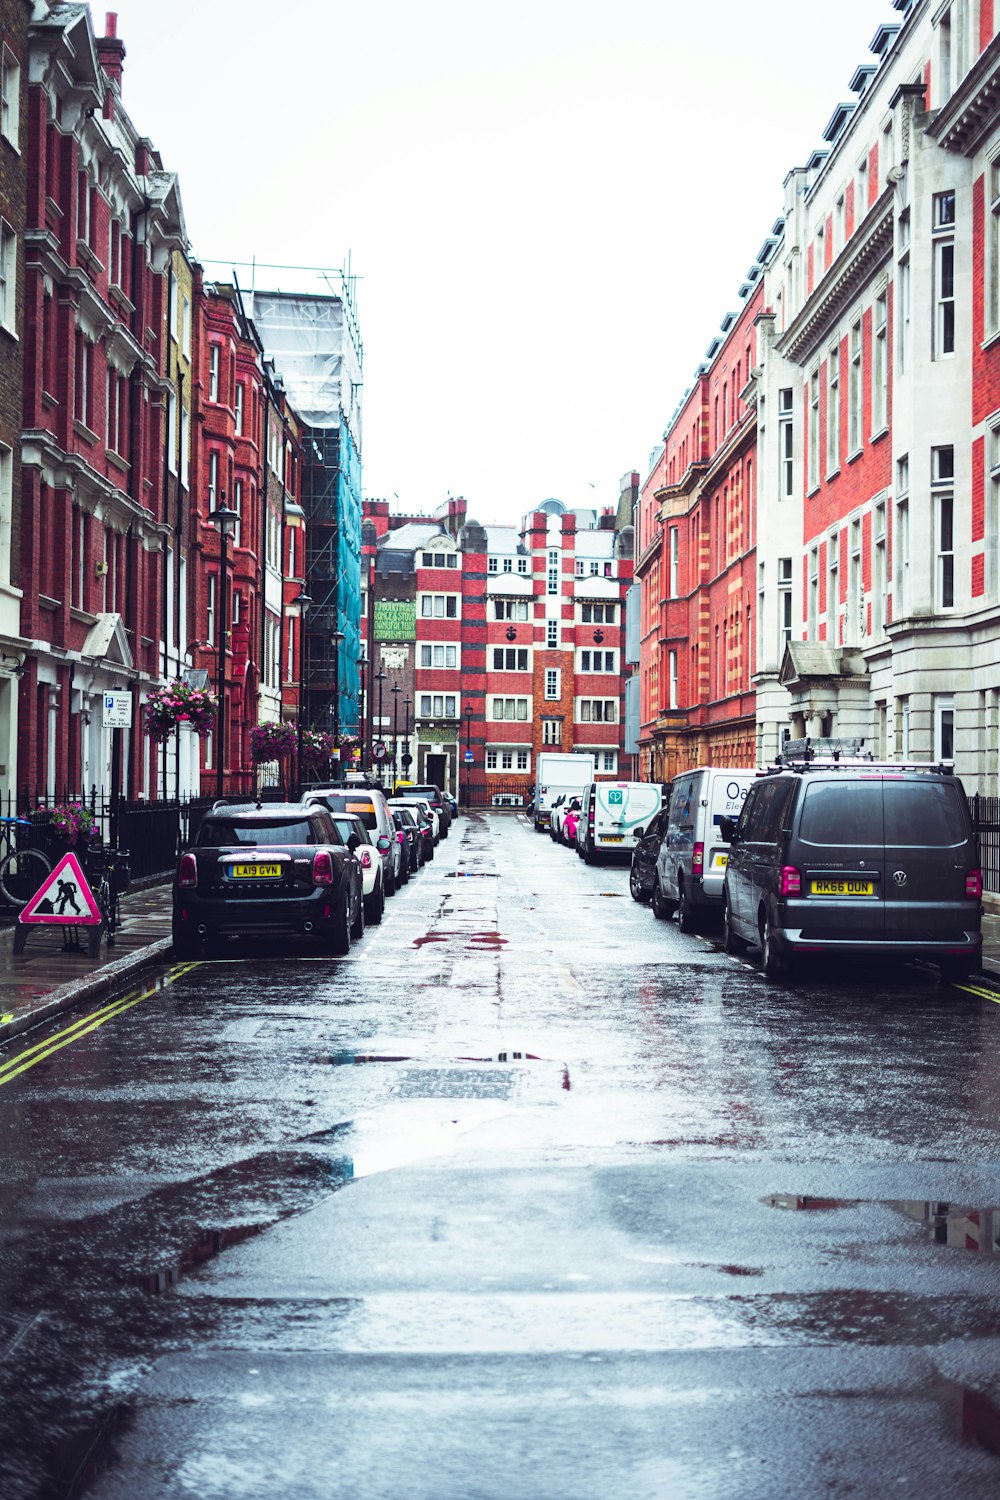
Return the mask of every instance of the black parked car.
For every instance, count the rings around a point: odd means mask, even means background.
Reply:
[[[173,944],[179,958],[197,957],[202,940],[225,935],[288,932],[317,935],[332,953],[346,953],[352,937],[360,937],[364,931],[361,868],[352,851],[347,848],[326,808],[271,804],[214,807],[202,821],[193,848],[180,858],[173,890]]]
[[[933,960],[947,978],[959,978],[980,966],[982,880],[979,851],[962,785],[949,766],[815,760],[766,772],[749,789],[738,824],[722,817],[721,832],[730,845],[723,897],[724,945],[730,953],[748,944],[759,946],[766,975],[776,977],[800,954],[843,953]]]
[[[665,805],[648,825],[633,847],[629,882],[630,892],[634,900],[641,903],[647,903],[652,899],[656,880],[656,864],[662,838],[667,826],[668,809]]]
[[[408,860],[408,874],[415,874],[424,860],[423,837],[415,808],[401,806],[398,802],[391,807],[394,824],[405,835],[405,848]]]

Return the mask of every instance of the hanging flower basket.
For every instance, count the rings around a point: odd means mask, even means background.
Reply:
[[[204,738],[213,732],[217,715],[218,701],[216,696],[207,689],[195,688],[178,680],[152,692],[145,702],[145,726],[147,735],[153,740],[162,742],[168,739],[181,723],[186,722],[198,736]]]
[[[37,840],[58,846],[85,847],[100,839],[100,828],[92,812],[80,801],[54,803],[51,807],[38,807],[29,816]]]
[[[316,769],[327,765],[337,752],[333,737],[323,731],[305,730],[302,737],[302,764]]]
[[[360,739],[356,734],[345,733],[340,736],[339,744],[341,761],[347,763],[360,759],[361,751]]]
[[[250,755],[255,764],[263,764],[277,761],[295,751],[297,743],[297,732],[294,724],[282,722],[268,722],[255,726],[250,732]]]

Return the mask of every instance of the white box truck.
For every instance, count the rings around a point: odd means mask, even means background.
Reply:
[[[595,766],[594,755],[586,753],[569,753],[543,751],[537,754],[534,812],[534,826],[539,831],[548,829],[553,801],[561,795],[568,796],[581,795],[594,778]]]

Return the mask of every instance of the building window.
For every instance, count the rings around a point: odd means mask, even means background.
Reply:
[[[498,767],[498,752],[494,750],[486,750],[485,769],[488,771],[496,771]]]
[[[492,556],[488,558],[487,566],[489,574],[496,574],[498,571],[498,559]],[[427,554],[424,554],[424,566],[427,566]]]
[[[422,644],[420,648],[420,664],[422,668],[429,668],[452,669],[457,667],[457,645]]]
[[[558,648],[559,644],[559,620],[551,619],[546,622],[546,644],[547,648],[552,649]]]
[[[235,479],[233,487],[233,508],[239,518],[235,524],[233,535],[233,546],[239,546],[241,542],[241,537],[243,506],[243,479]]]
[[[558,550],[553,549],[548,551],[547,574],[547,592],[550,596],[560,594],[560,555]]]
[[[869,204],[868,162],[866,156],[858,165],[856,174],[855,189],[855,217],[858,224],[862,221],[868,212]]]
[[[525,672],[530,670],[529,653],[528,648],[493,648],[493,671],[510,671]]]
[[[828,644],[839,644],[838,620],[839,610],[839,536],[835,531],[827,538],[827,606],[826,615]]]
[[[950,358],[955,353],[955,256],[954,233],[956,196],[954,191],[934,195],[933,244],[934,274],[934,358]]]
[[[244,428],[244,416],[245,386],[243,382],[238,382],[235,388],[235,435],[242,436]]]
[[[598,752],[596,759],[597,766],[605,773],[616,774],[618,767],[618,754],[616,750],[606,750]]]
[[[872,626],[875,639],[883,637],[888,620],[888,581],[887,564],[886,503],[882,501],[875,506],[873,517],[874,561],[873,574]]]
[[[779,655],[783,655],[784,647],[791,641],[793,624],[792,617],[793,600],[792,591],[792,557],[778,558],[778,639]]]
[[[595,672],[616,672],[616,651],[588,650],[580,651],[580,671],[584,673]]]
[[[828,477],[839,469],[840,406],[840,354],[839,343],[835,343],[828,351],[827,372],[826,463]]]
[[[0,446],[0,583],[9,584],[10,578],[12,520],[12,482],[13,462],[11,449],[5,446]]]
[[[581,619],[583,623],[607,624],[611,625],[615,624],[617,606],[613,604],[592,604],[584,603],[581,607]]]
[[[525,576],[528,572],[529,559],[525,557],[518,557],[517,562],[517,573]]]
[[[188,297],[182,295],[181,302],[181,347],[184,358],[190,362],[191,356],[191,304]]]
[[[987,484],[985,538],[985,559],[986,586],[989,598],[996,598],[1000,588],[1000,512],[1000,425],[988,431],[988,452],[989,472]]]
[[[787,388],[779,390],[779,448],[781,472],[780,487],[781,498],[789,498],[793,497],[794,465],[793,389]]]
[[[953,609],[955,602],[954,509],[954,497],[950,487],[954,481],[953,448],[934,449],[933,495],[935,508],[936,560],[936,602],[939,610]]]
[[[562,724],[560,720],[548,719],[544,719],[542,724],[543,732],[542,741],[544,745],[559,745],[561,742],[561,736]]]
[[[907,369],[911,312],[910,213],[907,208],[899,217],[898,225],[899,255],[896,300],[896,319],[898,327],[898,353],[900,371]]]
[[[441,618],[454,619],[458,618],[458,596],[449,594],[422,594],[420,598],[421,602],[421,617],[426,618]]]
[[[811,491],[819,486],[820,475],[819,448],[820,418],[820,403],[819,374],[816,370],[809,378],[809,413],[808,417],[809,427],[808,431],[809,453],[809,487]]]
[[[578,699],[577,723],[616,723],[618,719],[618,700],[610,699]]]
[[[209,386],[208,399],[213,402],[218,402],[219,394],[221,350],[216,343],[210,346],[209,363]]]
[[[490,719],[495,720],[522,721],[526,722],[529,716],[529,700],[525,697],[498,697],[491,699]]]
[[[818,638],[819,580],[819,546],[813,546],[809,553],[808,611],[807,620],[808,639],[815,642]]]
[[[668,705],[670,709],[677,709],[678,705],[678,654],[676,650],[670,650],[668,654]]]
[[[850,334],[848,445],[849,455],[855,454],[861,449],[863,442],[863,404],[864,400],[862,360],[863,352],[862,324],[860,320],[851,327]]]
[[[987,262],[986,321],[985,335],[988,337],[1000,330],[1000,157],[989,164],[987,180],[990,204],[988,229]]]
[[[209,454],[208,481],[208,501],[210,511],[215,511],[218,507],[218,484],[219,456],[217,450],[212,450]]]
[[[495,618],[500,621],[515,621],[526,622],[528,618],[528,601],[496,600],[494,604]]]
[[[14,230],[6,223],[1,223],[0,228],[0,324],[14,332],[16,323],[16,238]]]
[[[885,431],[888,425],[888,346],[887,342],[888,326],[888,292],[882,292],[876,297],[874,307],[872,367],[872,435]]]
[[[0,131],[11,143],[14,147],[18,147],[19,133],[20,91],[20,68],[14,56],[5,45],[0,64]]]
[[[955,753],[955,719],[954,698],[948,694],[934,697],[934,759],[940,761],[954,761]]]
[[[679,532],[677,526],[670,528],[668,534],[668,598],[678,598],[679,564]]]
[[[893,608],[893,620],[897,621],[904,617],[909,606],[909,520],[908,497],[905,493],[898,496],[896,508],[894,544],[895,590]]]
[[[430,718],[437,719],[444,718],[453,719],[457,717],[457,699],[455,695],[429,694],[419,694],[419,710],[421,718],[426,719]]]
[[[207,580],[207,606],[206,639],[209,646],[216,646],[217,593],[218,579],[216,574],[210,573]]]
[[[559,699],[560,693],[560,670],[549,668],[545,670],[544,691],[544,696],[547,701],[555,701]]]
[[[857,644],[865,634],[863,577],[862,572],[862,527],[860,518],[851,520],[849,531],[848,577],[848,595],[844,637],[846,644]]]

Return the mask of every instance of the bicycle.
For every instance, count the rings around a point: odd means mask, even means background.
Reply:
[[[0,863],[0,894],[9,905],[21,910],[41,886],[54,867],[50,858],[38,847],[25,845],[11,850]],[[33,828],[30,820],[18,817],[0,817],[0,823],[23,829]]]
[[[120,903],[121,892],[129,887],[129,851],[115,848],[97,847],[89,850],[86,859],[88,882],[102,918],[100,925],[92,925],[88,931],[88,956],[95,959],[98,955],[102,933],[106,933],[107,947],[116,945],[116,932],[122,921]]]

